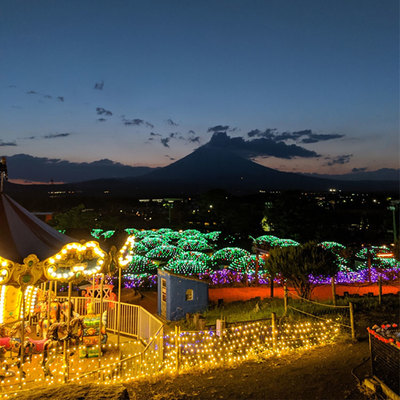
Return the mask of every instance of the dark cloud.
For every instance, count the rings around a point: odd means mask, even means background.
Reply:
[[[346,155],[341,155],[334,157],[327,157],[324,159],[328,160],[326,164],[324,165],[331,166],[338,164],[341,165],[348,163],[353,155],[354,154],[348,154]]]
[[[169,138],[177,138],[179,137],[179,133],[177,132],[173,132],[169,134]],[[183,138],[181,135],[180,138]]]
[[[154,136],[152,137],[157,136],[161,136],[163,135],[154,132],[150,132],[150,136]]]
[[[108,120],[104,118],[103,118],[98,118],[97,121],[102,122],[104,122]]]
[[[233,127],[228,130],[229,132],[233,132],[240,131],[240,129],[236,127]]]
[[[169,160],[173,161],[176,159],[168,155],[165,155],[165,158],[166,156]]]
[[[190,134],[194,135],[195,133],[195,131],[191,130],[190,131],[189,129],[188,134]]]
[[[200,143],[200,136],[196,136],[194,137],[190,137],[186,140],[190,143]]]
[[[54,134],[44,135],[43,138],[48,139],[53,139],[58,138],[67,137],[71,135],[71,133],[56,133],[58,134]]]
[[[0,147],[14,146],[18,146],[17,145],[15,141],[13,142],[4,142],[0,140]]]
[[[112,112],[101,107],[96,107],[96,111],[97,115],[113,116]]]
[[[338,139],[346,136],[342,134],[320,134],[314,133],[311,129],[307,129],[298,131],[291,131],[279,132],[274,128],[268,128],[263,131],[258,129],[255,129],[247,133],[248,138],[253,138],[257,137],[262,138],[266,138],[278,143],[281,142],[289,141],[289,140],[304,144],[308,144],[320,142],[329,140]]]
[[[269,128],[264,131],[262,131],[258,129],[251,130],[251,131],[247,133],[247,136],[252,138],[253,137],[257,137],[272,138],[276,131],[276,129],[271,129]]]
[[[166,121],[169,126],[175,126],[175,127],[179,125],[176,123],[171,119],[167,119]]]
[[[301,142],[302,143],[306,144],[315,143],[322,141],[332,140],[342,138],[345,136],[341,134],[316,134],[312,133],[307,137],[302,139]]]
[[[54,98],[59,101],[62,102],[64,102],[64,97],[62,96],[58,96],[56,97],[52,95],[46,94],[41,93],[34,90],[30,90],[26,92],[26,94],[31,95],[40,95],[44,98],[48,99],[52,99]],[[41,102],[42,104],[42,101],[38,101]]]
[[[351,172],[353,173],[364,172],[369,168],[365,167],[362,167],[360,168],[353,168]]]
[[[246,140],[241,137],[230,137],[224,132],[215,132],[208,143],[203,146],[210,147],[217,147],[238,153],[245,157],[249,158],[260,157],[258,156],[266,157],[273,156],[278,158],[289,159],[296,157],[313,158],[319,157],[319,155],[315,152],[293,144],[289,145],[282,142],[276,142],[269,138],[263,138],[263,137],[250,140]]]
[[[212,127],[208,128],[207,132],[226,132],[229,128],[229,126],[226,126],[219,125]]]
[[[123,120],[124,125],[129,126],[143,126],[143,125],[150,128],[154,128],[154,125],[149,122],[142,119],[137,118],[133,119],[128,119],[124,117],[122,117],[122,122]]]
[[[99,90],[103,90],[104,85],[104,81],[100,81],[102,82],[96,82],[94,86],[94,89]]]
[[[165,147],[169,148],[169,144],[170,138],[168,137],[164,138],[161,138],[160,141],[164,147]]]

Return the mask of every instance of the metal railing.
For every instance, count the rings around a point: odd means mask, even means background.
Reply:
[[[151,339],[163,324],[159,319],[140,306],[126,303],[120,303],[121,312],[120,319],[120,333],[123,335],[132,337],[141,340],[147,345]],[[107,300],[103,300],[102,308],[101,305],[100,299],[94,299],[95,304],[94,309],[95,314],[101,314],[105,311],[107,311],[107,331],[117,334],[118,330],[118,302]],[[93,300],[91,298],[81,297],[71,297],[71,301],[74,306],[74,311],[81,315],[87,315],[87,304]],[[56,297],[61,300],[67,300],[67,297]]]

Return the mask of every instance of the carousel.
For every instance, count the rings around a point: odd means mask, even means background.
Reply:
[[[70,351],[72,347],[80,343],[79,358],[101,357],[101,345],[107,338],[105,331],[107,318],[102,306],[104,275],[118,266],[115,247],[106,253],[96,241],[79,242],[57,231],[36,217],[2,191],[4,182],[7,178],[7,170],[4,157],[0,165],[1,182],[0,205],[0,378],[3,391],[6,385],[23,388],[26,372],[23,364],[29,364],[33,354],[41,354],[41,366],[45,376],[51,376],[51,363],[54,356],[63,361],[61,366],[64,383],[69,380]],[[86,304],[85,316],[79,315],[74,309],[74,304],[71,300],[72,286],[84,281],[94,283]],[[57,298],[57,283],[68,287],[68,296],[62,301]],[[98,295],[95,300],[95,281]]]

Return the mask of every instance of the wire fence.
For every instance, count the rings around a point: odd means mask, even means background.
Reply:
[[[355,333],[354,312],[353,303],[350,302],[346,305],[341,305],[324,303],[302,297],[296,293],[292,291],[289,292],[285,286],[284,293],[285,315],[289,310],[321,320],[327,321],[332,319],[339,325],[350,330],[353,338],[355,338]]]

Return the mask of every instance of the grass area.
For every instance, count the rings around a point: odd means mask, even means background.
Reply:
[[[276,298],[272,299],[268,298],[265,299],[256,298],[246,301],[240,301],[224,304],[210,308],[201,315],[205,318],[206,326],[210,326],[215,325],[217,319],[225,319],[227,323],[244,322],[265,319],[270,319],[273,312],[280,318],[284,315],[284,306],[283,299]],[[377,297],[343,298],[337,300],[337,306],[347,306],[350,300],[354,305],[356,326],[359,335],[364,336],[366,327],[375,324],[379,324],[385,322],[395,322],[399,323],[399,296],[395,295],[386,295],[382,297],[382,304],[379,306]],[[289,305],[305,312],[321,318],[331,319],[346,325],[350,325],[348,308],[337,308],[329,307],[295,299],[289,299]],[[289,308],[286,317],[296,320],[307,318],[314,318]],[[187,321],[183,320],[171,324],[174,325],[179,325],[182,330],[192,330],[196,328],[191,320]],[[321,304],[332,305],[332,301],[322,301]]]

